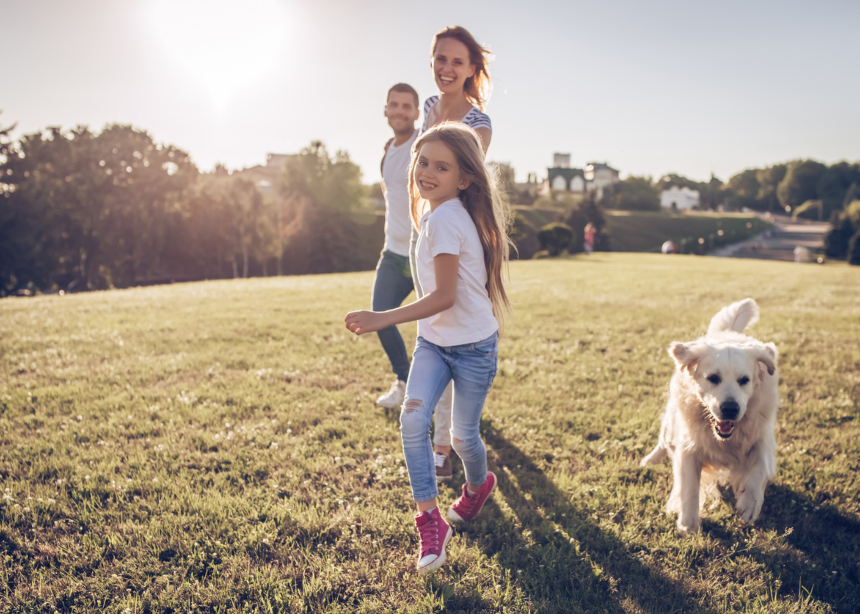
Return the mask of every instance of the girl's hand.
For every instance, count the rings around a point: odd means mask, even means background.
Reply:
[[[374,332],[386,327],[384,320],[383,314],[371,311],[363,310],[348,313],[345,319],[346,328],[355,334],[360,335],[365,333]]]

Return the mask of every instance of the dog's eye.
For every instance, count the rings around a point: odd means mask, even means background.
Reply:
[[[708,376],[707,380],[714,385],[718,385],[721,383],[721,379],[718,375],[714,374],[711,374],[713,375]]]
[[[743,376],[738,380],[738,384],[742,386],[744,386],[748,384],[750,380],[748,376]]]

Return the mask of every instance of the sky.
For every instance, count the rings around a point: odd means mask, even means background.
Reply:
[[[860,48],[857,44],[860,4],[857,0],[784,1],[565,1],[259,0],[0,0],[0,28],[7,52],[0,89],[0,127],[16,124],[15,137],[53,126],[68,128],[83,124],[98,132],[110,123],[129,124],[190,153],[200,170],[211,170],[217,162],[235,170],[265,163],[267,153],[296,153],[315,139],[323,141],[330,151],[345,150],[362,169],[365,184],[379,181],[379,160],[390,132],[383,114],[386,91],[396,82],[410,82],[424,99],[436,92],[429,62],[432,35],[445,25],[462,25],[493,51],[493,93],[485,109],[494,124],[488,159],[512,164],[521,182],[530,171],[543,178],[555,152],[572,153],[572,166],[605,161],[626,176],[677,174],[704,181],[713,173],[723,181],[743,170],[805,157],[829,163],[860,160]]]

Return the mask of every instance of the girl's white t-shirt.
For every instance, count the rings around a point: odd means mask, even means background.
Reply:
[[[425,295],[436,290],[435,268],[432,259],[439,254],[452,254],[460,256],[455,302],[452,307],[437,314],[418,321],[418,335],[439,346],[447,347],[478,342],[490,336],[499,329],[486,286],[487,274],[482,246],[474,223],[460,200],[456,198],[439,205],[434,211],[425,214],[421,219],[416,254],[418,278]]]

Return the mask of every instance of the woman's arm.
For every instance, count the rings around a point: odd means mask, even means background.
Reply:
[[[492,137],[492,132],[490,128],[484,127],[475,128],[475,132],[478,134],[482,141],[483,146],[484,154],[486,154]]]
[[[345,318],[346,327],[352,332],[359,335],[380,330],[394,325],[426,318],[439,313],[453,306],[456,298],[457,280],[459,264],[459,256],[454,254],[440,254],[433,258],[436,285],[436,289],[419,300],[408,305],[383,312],[377,312],[364,310],[349,312]]]

